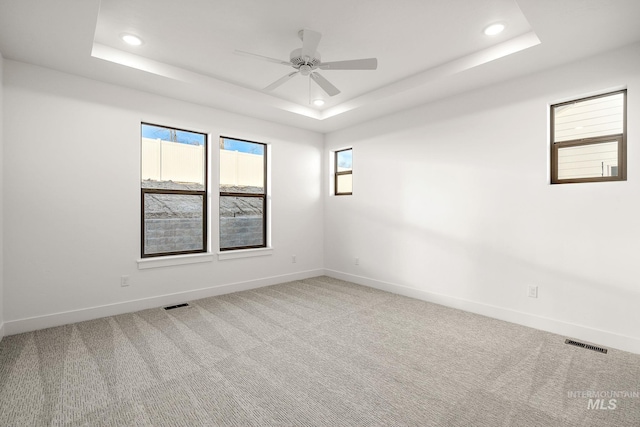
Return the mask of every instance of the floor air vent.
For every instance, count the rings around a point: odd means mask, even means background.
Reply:
[[[604,348],[591,345],[575,341],[569,339],[565,339],[565,344],[567,344],[591,350],[605,354],[607,354],[608,350]]]
[[[177,308],[189,306],[187,303],[182,303],[184,304],[180,304],[166,307],[163,308],[166,310],[176,309]]]

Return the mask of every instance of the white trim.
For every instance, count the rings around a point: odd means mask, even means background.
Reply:
[[[273,254],[273,248],[268,247],[266,248],[262,248],[248,249],[228,251],[222,251],[217,253],[218,257],[218,260],[224,260],[244,258],[252,257],[265,256],[269,256]]]
[[[5,335],[5,330],[4,323],[0,323],[0,343]]]
[[[432,292],[417,289],[406,286],[381,281],[370,278],[332,270],[325,268],[325,274],[331,277],[422,300],[494,318],[568,337],[575,338],[603,346],[640,354],[640,339],[571,323],[514,310]]]
[[[7,321],[4,324],[6,334],[10,335],[73,323],[90,320],[147,309],[182,303],[188,301],[235,292],[263,287],[291,281],[304,279],[324,275],[324,270],[320,269],[311,270],[265,278],[227,284],[195,290],[135,300],[76,310],[22,319]]]
[[[212,262],[215,256],[211,253],[203,253],[199,254],[192,254],[184,255],[166,256],[137,259],[138,269],[145,269],[165,267],[170,266],[192,264],[197,263]]]

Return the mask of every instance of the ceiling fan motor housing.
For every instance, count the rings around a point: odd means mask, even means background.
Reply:
[[[311,67],[311,69],[315,69],[321,62],[321,57],[320,53],[316,51],[313,58],[308,58],[302,57],[302,50],[303,49],[299,48],[294,50],[290,53],[290,61],[293,65],[294,68],[299,69],[302,65],[307,65]]]

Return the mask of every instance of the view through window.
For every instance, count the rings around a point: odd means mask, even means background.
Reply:
[[[352,189],[353,168],[352,161],[352,149],[343,149],[335,152],[335,156],[334,163],[335,167],[334,182],[335,187],[334,189],[335,195],[352,195]]]
[[[267,246],[267,155],[266,144],[224,137],[220,138],[220,250],[225,251],[237,249],[259,248]]]
[[[206,134],[162,126],[143,123],[141,127],[141,169],[142,233],[141,256],[146,257],[206,252],[207,236],[207,212],[206,181],[207,138]]]
[[[626,90],[612,93],[580,99],[551,106],[551,121],[552,125],[551,136],[552,183],[565,183],[626,180]]]

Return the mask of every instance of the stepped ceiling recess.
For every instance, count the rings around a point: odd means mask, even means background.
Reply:
[[[101,0],[0,0],[0,51],[5,59],[30,63],[81,76],[233,112],[321,132],[329,132],[435,100],[583,58],[640,41],[640,0],[426,0],[374,1],[246,0]],[[308,101],[323,96],[317,85],[310,84],[308,77],[298,76],[270,92],[262,89],[292,71],[288,66],[234,53],[239,50],[288,61],[291,50],[302,46],[297,33],[304,28],[323,34],[317,49],[324,61],[377,57],[378,70],[354,71],[320,70],[320,74],[341,90],[337,96],[325,96],[321,108]],[[495,22],[504,24],[504,32],[491,36],[483,34],[484,29]],[[128,33],[141,37],[141,46],[129,46],[120,37]]]

